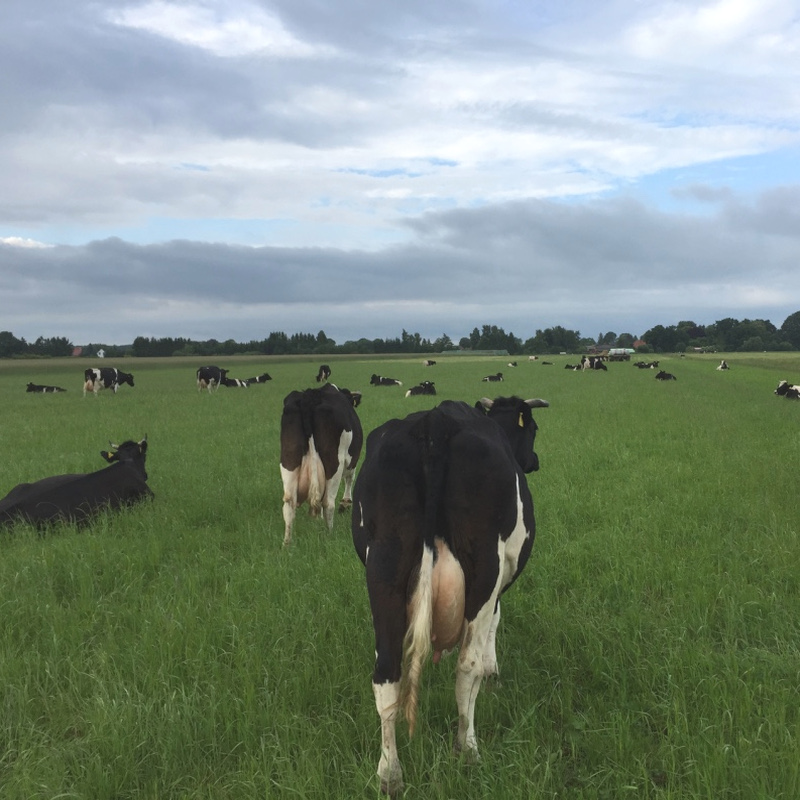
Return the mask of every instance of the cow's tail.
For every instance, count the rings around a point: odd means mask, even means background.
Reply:
[[[448,423],[450,419],[435,409],[423,417],[413,432],[420,442],[423,471],[425,478],[425,506],[423,526],[423,546],[417,581],[409,603],[409,622],[404,641],[402,677],[400,691],[400,703],[409,728],[409,735],[413,736],[417,714],[420,680],[424,664],[431,651],[431,641],[433,618],[433,574],[436,550],[435,537],[439,505],[447,470],[447,444],[451,434]]]

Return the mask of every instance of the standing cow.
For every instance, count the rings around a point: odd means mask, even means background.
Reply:
[[[362,428],[354,407],[355,402],[351,393],[344,394],[333,384],[326,384],[320,388],[292,392],[285,397],[281,423],[281,444],[280,467],[283,484],[283,515],[285,523],[284,546],[290,543],[297,506],[308,500],[311,516],[317,516],[321,510],[329,531],[333,528],[334,508],[340,483],[344,480],[345,488],[339,509],[343,510],[350,505],[354,472],[362,448],[363,438]]]
[[[133,375],[128,373],[123,372],[115,368],[105,367],[101,368],[86,368],[84,375],[84,385],[83,394],[86,395],[87,391],[92,391],[96,397],[101,389],[111,389],[115,395],[120,385],[127,384],[134,387]]]
[[[228,370],[220,368],[216,366],[200,366],[197,371],[197,387],[198,391],[206,389],[210,394],[212,390],[217,389],[225,382]]]
[[[481,399],[474,408],[462,402],[444,401],[433,409],[386,422],[368,435],[365,459],[355,485],[352,532],[355,549],[364,565],[375,634],[376,658],[372,684],[383,735],[378,771],[382,791],[393,796],[402,789],[402,772],[395,741],[395,721],[402,708],[413,735],[417,712],[419,683],[423,664],[432,648],[436,663],[443,652],[460,645],[456,682],[459,725],[455,748],[477,756],[478,747],[474,727],[475,700],[483,677],[497,672],[495,637],[500,615],[499,598],[521,572],[531,553],[535,532],[533,503],[525,474],[539,468],[534,443],[537,428],[530,409],[549,405],[545,401],[514,398]]]
[[[331,374],[331,369],[328,365],[324,364],[319,367],[319,369],[316,378],[317,383],[326,381],[330,378]]]

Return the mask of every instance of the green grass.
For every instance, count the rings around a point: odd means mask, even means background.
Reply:
[[[611,364],[607,373],[572,373],[562,367],[574,357],[507,368],[503,359],[437,357],[438,366],[423,369],[420,358],[387,360],[329,358],[335,383],[365,393],[359,412],[365,430],[445,398],[469,400],[497,393],[546,397],[552,407],[536,412],[541,471],[531,476],[538,527],[532,562],[505,599],[498,645],[501,680],[482,689],[475,718],[483,761],[467,767],[451,754],[456,719],[452,657],[425,669],[417,734],[399,736],[408,798],[786,798],[800,797],[800,616],[797,466],[800,459],[800,405],[772,395],[779,378],[800,381],[800,355],[733,355],[728,374],[714,371],[719,357],[662,358],[678,381],[663,383],[628,364]],[[82,360],[0,362],[0,495],[22,480],[103,467],[99,452],[109,442],[149,435],[148,468],[155,501],[81,529],[66,525],[42,536],[22,525],[0,539],[0,797],[9,800],[41,798],[375,798],[380,735],[370,684],[374,648],[363,571],[350,542],[349,515],[338,515],[332,535],[300,509],[291,548],[283,549],[278,439],[282,398],[292,389],[313,386],[319,359],[238,359],[223,362],[238,378],[269,371],[275,380],[262,386],[199,395],[193,382],[198,359],[134,360],[115,364],[135,374],[136,387],[82,398]],[[408,384],[435,379],[439,397],[403,398]],[[64,395],[26,395],[27,381],[65,386]],[[369,387],[372,371],[400,378],[404,389]],[[479,377],[501,370],[504,384],[481,384]]]

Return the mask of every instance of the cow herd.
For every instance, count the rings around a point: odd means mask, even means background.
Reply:
[[[531,412],[549,405],[545,400],[514,397],[480,398],[474,405],[452,400],[381,423],[365,439],[357,410],[362,394],[330,383],[331,367],[322,364],[315,380],[321,387],[292,391],[284,397],[280,425],[280,471],[283,488],[284,547],[290,545],[298,507],[305,503],[332,531],[340,486],[344,486],[338,510],[350,509],[353,546],[364,568],[375,639],[375,662],[371,682],[382,733],[377,772],[382,792],[395,797],[404,786],[394,727],[402,713],[413,735],[418,713],[421,672],[429,655],[437,663],[444,652],[459,648],[455,692],[458,715],[455,749],[477,759],[475,704],[483,678],[498,672],[495,642],[500,616],[500,597],[519,576],[531,553],[535,535],[534,505],[526,475],[540,468],[534,445],[538,427]],[[0,503],[0,527],[22,520],[39,526],[63,519],[86,524],[100,509],[118,509],[152,497],[145,469],[146,439],[124,442],[100,453],[109,466],[95,472],[56,476],[16,486]],[[229,377],[226,369],[210,366],[197,369],[197,390],[212,392],[223,386],[243,388],[270,380],[268,373],[243,380]],[[132,375],[113,368],[86,369],[83,394],[134,384]],[[800,387],[782,379],[774,394],[800,400]],[[404,396],[437,395],[433,381],[422,381]],[[586,356],[575,369],[607,370],[601,359]],[[369,383],[374,386],[402,386],[402,381],[373,374]],[[27,392],[55,392],[64,390],[30,383]],[[503,381],[502,372],[480,379],[487,382]],[[656,379],[676,380],[662,369]],[[363,448],[364,458],[355,476]]]

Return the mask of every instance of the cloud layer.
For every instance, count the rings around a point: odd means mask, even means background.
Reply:
[[[0,35],[0,97],[7,112],[0,121],[0,288],[6,301],[2,327],[22,337],[66,336],[76,342],[125,343],[139,335],[250,340],[275,330],[325,332],[337,340],[394,336],[403,328],[456,338],[483,324],[496,324],[526,339],[537,329],[561,324],[591,336],[604,329],[639,334],[651,326],[691,319],[704,324],[727,316],[770,319],[777,325],[800,308],[800,124],[800,6],[789,0],[615,3],[502,3],[474,0],[446,8],[414,0],[401,4],[275,2],[13,2]]]

